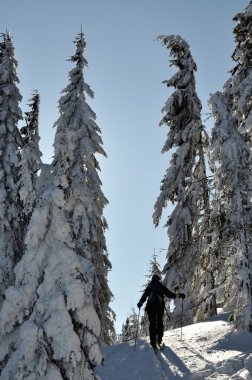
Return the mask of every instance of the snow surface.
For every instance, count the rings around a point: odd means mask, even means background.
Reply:
[[[146,338],[141,338],[137,340],[136,350],[134,350],[134,342],[123,343],[110,347],[103,348],[104,361],[104,365],[96,370],[102,380],[173,380],[177,379],[200,380],[252,380],[252,335],[246,332],[239,332],[235,330],[231,322],[228,322],[229,313],[225,313],[212,318],[207,321],[183,327],[181,341],[181,328],[164,332],[164,340],[166,347],[155,355]]]

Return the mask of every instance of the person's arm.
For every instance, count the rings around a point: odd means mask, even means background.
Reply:
[[[150,293],[150,290],[148,285],[144,292],[137,305],[139,309],[140,307],[141,309],[141,307],[146,300]]]
[[[163,290],[164,294],[166,297],[175,299],[177,296],[177,294],[171,291],[165,286],[163,284]]]
[[[164,287],[164,292],[165,296],[167,296],[169,298],[180,298],[184,299],[185,298],[185,294],[183,293],[177,293],[171,292],[168,288],[163,285]]]

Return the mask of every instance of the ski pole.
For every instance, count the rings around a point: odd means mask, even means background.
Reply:
[[[137,321],[136,331],[135,335],[135,339],[134,352],[136,349],[136,344],[138,333],[139,320],[140,316],[140,307],[139,310]]]
[[[182,334],[183,320],[183,297],[182,299],[182,304],[181,319],[181,342],[182,340]]]

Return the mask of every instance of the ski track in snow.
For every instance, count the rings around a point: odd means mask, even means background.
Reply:
[[[155,354],[148,342],[148,338],[142,338],[137,340],[136,350],[134,350],[134,342],[124,343],[109,347],[103,348],[104,362],[104,366],[97,368],[97,373],[101,380],[174,380],[182,379],[193,380],[252,380],[252,335],[246,332],[235,332],[231,323],[227,322],[227,313],[204,322],[184,327],[181,341],[181,329],[176,329],[165,332],[163,340],[166,346]]]

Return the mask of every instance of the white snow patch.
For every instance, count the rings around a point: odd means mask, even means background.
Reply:
[[[207,321],[184,327],[182,330],[182,341],[181,338],[181,329],[176,329],[165,332],[163,340],[166,346],[159,354],[154,354],[148,342],[148,339],[143,338],[137,340],[136,350],[134,352],[134,342],[124,343],[109,347],[103,348],[104,362],[104,366],[97,368],[97,372],[102,380],[146,380],[173,380],[177,379],[198,380],[252,380],[252,335],[245,331],[240,332],[236,331],[231,323],[227,321],[228,313],[210,319]]]

